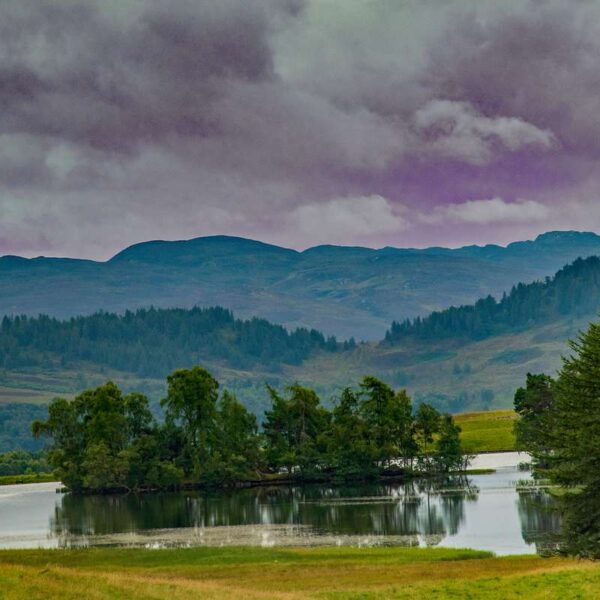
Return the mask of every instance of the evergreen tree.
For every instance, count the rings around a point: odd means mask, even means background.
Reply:
[[[586,333],[571,343],[572,355],[565,360],[554,389],[554,401],[547,419],[551,425],[548,443],[552,449],[550,474],[554,481],[569,486],[581,486],[600,494],[600,324],[592,323]],[[544,444],[548,438],[544,435],[539,443]]]
[[[537,473],[541,470],[550,481],[563,487],[567,493],[561,498],[562,518],[562,538],[560,546],[562,551],[595,558],[600,557],[600,414],[600,324],[592,323],[588,330],[571,343],[572,354],[566,358],[556,381],[544,375],[528,375],[526,388],[519,390],[515,397],[515,407],[522,417],[517,429],[517,435],[522,447],[530,452],[539,463],[535,465]]]
[[[272,402],[271,410],[265,412],[264,433],[267,444],[266,456],[270,467],[277,470],[283,466],[290,475],[296,468],[303,474],[319,471],[322,466],[321,456],[326,448],[326,434],[330,419],[330,413],[320,405],[320,400],[314,391],[295,383],[288,388],[289,398],[281,397],[274,388],[269,388]]]
[[[357,393],[349,388],[344,388],[339,401],[333,410],[331,427],[328,442],[328,448],[329,462],[335,470],[337,474],[343,477],[368,477],[374,474],[376,469],[372,459],[370,449],[369,428],[360,410],[360,401]]]

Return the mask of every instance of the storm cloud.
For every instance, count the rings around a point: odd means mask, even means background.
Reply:
[[[0,253],[63,254],[105,258],[129,243],[152,238],[172,239],[219,233],[248,236],[299,248],[327,242],[380,246],[505,242],[555,228],[600,228],[598,203],[600,142],[600,5],[585,1],[526,1],[264,0],[23,0],[0,5]]]

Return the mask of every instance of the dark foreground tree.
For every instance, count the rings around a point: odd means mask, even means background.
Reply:
[[[563,551],[585,556],[600,557],[600,324],[591,324],[588,330],[571,343],[572,354],[564,360],[563,366],[555,382],[545,375],[528,376],[526,388],[518,390],[515,399],[515,408],[522,416],[522,425],[517,426],[518,438],[522,447],[542,463],[535,465],[537,472],[541,472],[553,483],[562,486],[565,493],[561,501],[563,532],[560,547]]]

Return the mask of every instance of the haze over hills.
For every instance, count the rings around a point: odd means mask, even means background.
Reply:
[[[222,236],[203,237],[185,241],[151,241],[130,246],[106,262],[64,258],[23,258],[11,256],[0,257],[0,314],[46,314],[60,318],[89,314],[101,310],[120,312],[141,307],[161,307],[224,306],[243,318],[258,316],[292,328],[299,326],[318,329],[326,335],[371,340],[381,339],[391,322],[429,313],[449,306],[469,303],[489,294],[498,296],[518,282],[528,282],[551,275],[561,267],[577,258],[600,254],[600,235],[581,232],[548,232],[531,241],[516,242],[504,247],[495,245],[448,248],[409,249],[388,247],[377,250],[359,247],[317,246],[301,252],[242,238]]]

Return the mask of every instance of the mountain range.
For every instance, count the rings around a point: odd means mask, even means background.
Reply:
[[[296,380],[314,388],[325,403],[366,374],[375,375],[397,388],[405,388],[417,403],[424,400],[447,412],[510,407],[515,390],[530,372],[554,373],[569,350],[567,342],[597,317],[600,304],[600,258],[578,258],[551,277],[543,275],[530,283],[510,283],[508,293],[483,296],[473,303],[432,312],[426,316],[388,322],[380,339],[361,343],[329,337],[314,329],[287,329],[261,318],[240,319],[226,308],[160,309],[125,310],[119,313],[100,312],[74,318],[4,316],[0,326],[0,450],[37,447],[29,433],[29,422],[40,415],[41,406],[57,395],[70,395],[112,379],[125,389],[146,392],[156,408],[165,391],[164,376],[174,368],[202,364],[255,413],[262,414],[269,401],[265,383],[281,388]],[[212,272],[217,282],[217,264],[237,272],[245,285],[252,281],[243,271],[249,264],[262,273],[275,270],[273,255],[304,255],[246,241],[238,243],[255,251],[243,256],[230,238],[205,238],[201,241],[134,246],[107,263],[65,260],[74,270],[63,272],[65,306],[56,305],[56,312],[67,317],[76,305],[86,306],[80,269],[105,269],[107,273],[130,273],[156,292],[173,293],[157,284],[171,272]],[[329,248],[321,250],[328,255],[352,253],[379,256],[391,253],[419,259],[433,257],[455,268],[458,261],[470,261],[470,269],[514,264],[516,270],[543,271],[571,252],[583,255],[593,252],[595,235],[555,233],[516,246],[443,250],[405,251]],[[46,280],[59,287],[57,264],[64,267],[65,259],[25,259],[2,258],[3,276],[13,289],[29,287],[40,308],[48,299],[34,293]],[[109,297],[123,301],[137,289],[127,277],[118,296],[115,285],[102,288]],[[199,258],[198,246],[213,246],[213,259]],[[448,272],[437,274],[451,288]],[[426,299],[425,285],[413,295]],[[257,258],[262,250],[271,258],[263,261]],[[309,323],[315,322],[314,315],[303,313]],[[144,304],[142,296],[130,304]],[[349,256],[339,263],[350,265]],[[14,277],[7,276],[11,263]],[[459,295],[459,280],[453,288]],[[66,299],[73,300],[69,311]],[[374,278],[383,276],[374,270]]]
[[[505,247],[496,245],[470,246],[454,249],[438,247],[419,249],[386,247],[381,249],[334,246],[317,246],[301,252],[242,238],[223,236],[202,237],[186,241],[148,241],[124,249],[106,262],[67,258],[27,258],[8,256],[0,257],[0,315],[45,314],[62,318],[93,313],[100,310],[118,312],[143,307],[161,307],[224,306],[242,318],[261,317],[290,328],[303,327],[313,328],[342,339],[380,340],[392,321],[400,321],[454,305],[468,304],[489,294],[498,296],[518,282],[530,282],[550,275],[576,258],[600,254],[600,237],[592,232],[546,232],[531,241],[514,242]]]

